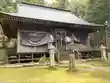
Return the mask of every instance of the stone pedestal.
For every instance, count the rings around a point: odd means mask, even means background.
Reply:
[[[55,48],[52,44],[51,42],[48,46],[50,58],[50,66],[54,66],[55,64]]]
[[[73,71],[75,68],[75,57],[74,52],[73,54],[69,54],[69,71]]]
[[[54,54],[55,56],[55,51],[52,49],[49,50],[50,58],[50,66],[54,66],[55,64],[55,58]]]

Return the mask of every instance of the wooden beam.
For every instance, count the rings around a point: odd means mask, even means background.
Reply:
[[[20,63],[20,54],[18,54],[18,63]]]
[[[105,27],[105,40],[106,52],[106,56],[108,56],[108,51],[107,53],[108,49],[108,27]]]
[[[6,64],[8,64],[9,63],[8,58],[9,58],[7,54],[6,59]]]

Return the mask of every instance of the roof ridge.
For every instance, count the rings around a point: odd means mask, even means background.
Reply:
[[[65,10],[63,9],[50,7],[41,5],[29,3],[27,2],[21,2],[21,4],[23,4],[35,6],[47,8],[52,9],[58,10],[62,11],[71,12],[70,10]]]

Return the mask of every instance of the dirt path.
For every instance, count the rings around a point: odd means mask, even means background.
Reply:
[[[83,63],[84,62],[80,63],[82,62],[76,62],[76,68],[78,65],[78,69],[90,71],[101,70],[106,72],[110,72],[110,66],[103,66],[105,67],[101,66],[97,66],[89,64]],[[65,61],[60,64],[58,65],[68,67],[68,61]]]
[[[91,71],[100,70],[108,72],[110,72],[110,67],[109,66],[107,67],[103,67],[95,66],[83,63],[79,65],[83,65],[82,66],[81,68],[77,68],[79,69]],[[86,67],[83,68],[84,65],[88,67],[84,68]]]

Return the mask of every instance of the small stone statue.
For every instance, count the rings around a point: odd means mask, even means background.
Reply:
[[[100,47],[101,55],[101,59],[103,60],[107,60],[106,52],[106,48],[102,43]]]

